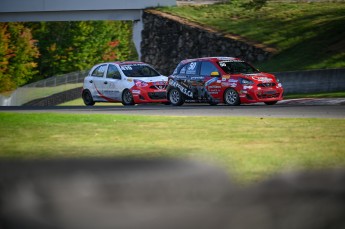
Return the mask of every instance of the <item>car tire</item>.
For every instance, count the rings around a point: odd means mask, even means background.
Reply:
[[[236,90],[232,88],[228,88],[224,93],[224,103],[227,105],[233,106],[237,106],[240,105],[240,99],[239,95]]]
[[[122,94],[122,104],[126,106],[130,105],[134,105],[134,102],[132,94],[130,91],[131,90],[125,89]]]
[[[184,101],[183,95],[180,90],[179,90],[175,88],[174,88],[169,91],[168,98],[170,102],[173,106],[179,106],[183,105]]]
[[[94,101],[90,91],[88,90],[84,90],[82,94],[82,98],[85,105],[88,106],[93,106],[95,103],[95,101]]]
[[[279,101],[271,101],[269,102],[263,102],[267,105],[274,105]]]

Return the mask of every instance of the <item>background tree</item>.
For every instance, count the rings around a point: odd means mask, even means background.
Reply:
[[[137,57],[132,40],[132,23],[119,21],[79,21],[75,22],[51,22],[29,23],[30,27],[33,28],[35,38],[39,41],[38,46],[42,57],[38,61],[39,76],[44,78],[60,74],[87,69],[99,62],[132,59],[136,59]]]
[[[37,72],[35,69],[37,65],[35,61],[39,56],[38,48],[36,46],[36,41],[32,37],[31,30],[23,25],[23,23],[0,23],[0,91],[4,91],[11,90],[28,82]]]

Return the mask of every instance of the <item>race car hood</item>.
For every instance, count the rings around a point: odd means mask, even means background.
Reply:
[[[275,76],[271,74],[265,73],[259,72],[261,73],[245,74],[241,74],[246,78],[254,81],[266,83],[271,82],[275,82],[276,80]]]
[[[167,81],[168,81],[168,77],[164,76],[159,76],[155,77],[134,77],[130,79],[140,80],[148,83],[151,82]]]

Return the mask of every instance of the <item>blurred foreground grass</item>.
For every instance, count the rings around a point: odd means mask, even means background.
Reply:
[[[23,158],[27,159],[46,158],[56,158],[113,157],[148,158],[163,157],[200,160],[219,165],[244,183],[256,181],[284,170],[310,168],[340,167],[345,165],[345,119],[265,118],[235,117],[192,117],[138,116],[115,115],[35,114],[0,113],[0,158]]]

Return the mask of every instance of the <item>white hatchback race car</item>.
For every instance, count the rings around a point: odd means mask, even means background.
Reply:
[[[168,83],[168,78],[157,72],[154,68],[147,64],[142,62],[128,62],[119,62],[101,63],[94,66],[90,71],[88,75],[84,80],[82,96],[85,105],[92,106],[97,102],[122,102],[123,105],[132,105],[142,103],[163,103],[168,104],[166,90]]]

